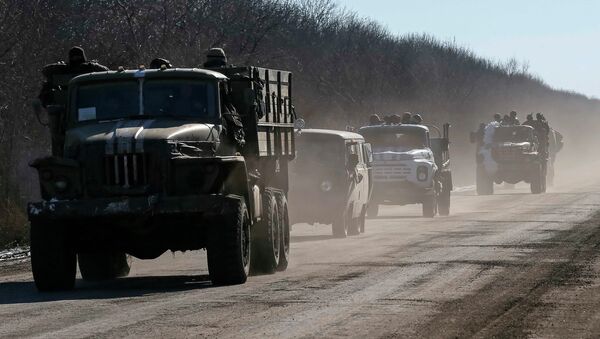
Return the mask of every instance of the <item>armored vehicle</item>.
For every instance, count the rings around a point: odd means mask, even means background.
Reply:
[[[445,124],[441,132],[438,127],[413,124],[384,124],[362,127],[359,131],[373,147],[373,175],[374,187],[368,211],[369,218],[378,216],[379,205],[393,205],[422,204],[422,212],[424,217],[434,217],[439,211],[439,215],[450,215],[450,197],[453,187],[450,166],[449,141],[449,124]],[[429,136],[432,129],[436,133],[436,137]]]
[[[347,234],[354,235],[364,232],[366,215],[372,184],[370,173],[370,168],[372,159],[370,145],[366,143],[360,134],[342,131],[314,129],[303,129],[296,137],[297,158],[289,165],[291,174],[289,199],[290,203],[290,218],[292,224],[303,222],[312,223],[331,224],[333,235],[337,237],[346,237]]]
[[[69,81],[66,105],[47,109],[63,127],[53,133],[64,133],[63,155],[37,159],[32,164],[38,171],[43,201],[28,204],[28,212],[31,223],[31,254],[33,276],[38,289],[43,291],[71,289],[74,285],[77,260],[84,280],[104,280],[126,275],[128,271],[127,254],[143,259],[154,259],[166,251],[207,250],[209,275],[214,284],[221,285],[245,283],[249,272],[268,273],[286,269],[289,258],[289,224],[287,208],[288,164],[295,155],[291,73],[254,67],[226,67],[213,70],[185,68],[147,70],[142,67],[137,70],[123,70],[84,74]]]
[[[477,166],[476,175],[477,194],[482,195],[490,195],[494,193],[494,183],[499,184],[503,183],[514,184],[523,181],[530,184],[531,192],[535,194],[545,192],[546,188],[547,156],[543,143],[541,145],[533,127],[525,125],[509,126],[502,126],[494,124],[490,124],[477,133],[472,133],[471,141],[477,144],[476,162]]]

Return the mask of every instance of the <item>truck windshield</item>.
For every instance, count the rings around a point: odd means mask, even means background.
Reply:
[[[421,128],[404,128],[402,129],[391,129],[387,130],[383,129],[378,129],[365,134],[365,138],[372,146],[374,152],[395,151],[403,151],[415,149],[420,149],[428,147],[427,132]]]
[[[299,137],[297,141],[297,154],[295,163],[300,167],[318,167],[343,166],[345,161],[344,142],[332,138],[318,137],[311,137],[306,134]]]
[[[99,120],[111,120],[123,118],[134,118],[147,116],[156,117],[182,117],[214,120],[218,115],[218,95],[216,83],[208,81],[180,79],[145,79],[140,87],[140,80],[126,80],[96,83],[82,85],[77,88],[76,101],[76,121]]]
[[[526,126],[516,126],[512,127],[498,127],[495,129],[493,138],[494,142],[527,142],[531,140],[533,136],[531,128]]]

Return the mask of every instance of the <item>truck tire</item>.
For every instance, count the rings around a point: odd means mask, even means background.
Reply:
[[[543,172],[541,166],[537,166],[533,171],[532,173],[530,187],[532,195],[533,194],[539,194],[543,192],[542,173]]]
[[[424,200],[422,204],[422,211],[423,217],[430,218],[434,218],[436,214],[436,209],[437,205],[436,202],[436,198],[434,194],[429,195],[425,196]]]
[[[283,192],[278,192],[276,196],[277,205],[280,216],[281,249],[280,254],[279,263],[277,267],[277,271],[285,271],[288,266],[290,255],[290,225],[288,211],[288,206],[286,197]]]
[[[249,270],[251,255],[250,236],[251,236],[249,215],[243,198],[236,196],[237,202],[231,212],[223,216],[221,224],[211,225],[209,229],[208,239],[207,254],[209,275],[211,280],[214,285],[229,285],[242,284],[246,282]]]
[[[74,288],[76,275],[76,254],[74,250],[70,245],[67,238],[67,232],[66,227],[49,221],[31,220],[30,239],[31,267],[35,283],[38,290],[43,292],[69,290]]]
[[[263,211],[262,220],[256,224],[253,230],[252,246],[251,269],[252,274],[270,274],[275,272],[279,264],[280,258],[281,241],[280,222],[280,216],[275,196],[272,190],[266,189],[263,195]]]
[[[489,177],[482,166],[477,166],[476,175],[476,189],[478,195],[494,195],[494,184],[493,180]]]
[[[359,235],[360,233],[360,216],[358,217],[349,219],[352,220],[348,226],[348,230],[347,234],[351,236]]]
[[[83,280],[90,281],[104,281],[127,276],[130,270],[130,266],[127,260],[127,255],[123,252],[116,252],[95,253],[82,253],[78,254],[78,259],[79,267]]]
[[[439,215],[443,216],[447,216],[450,215],[451,193],[452,192],[448,189],[444,188],[440,194],[437,200],[438,211]]]
[[[352,222],[352,212],[350,208],[348,208],[336,218],[332,224],[332,235],[336,238],[344,238],[347,236],[350,225]]]
[[[365,207],[362,212],[360,217],[359,218],[359,229],[360,233],[364,233],[365,232],[366,216],[367,212],[367,208]]]
[[[367,216],[371,219],[375,218],[378,216],[379,208],[379,204],[375,203],[369,203],[367,210]]]

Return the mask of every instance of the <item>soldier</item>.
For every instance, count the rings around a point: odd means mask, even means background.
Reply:
[[[412,114],[409,112],[404,112],[401,118],[401,123],[404,124],[410,124],[412,119]]]
[[[45,109],[48,105],[59,104],[66,105],[66,92],[68,81],[75,76],[87,73],[95,72],[108,71],[108,68],[94,61],[87,61],[84,50],[77,46],[70,49],[68,53],[68,64],[61,61],[54,64],[47,65],[43,68],[42,72],[46,79],[43,84],[38,98]]]
[[[511,111],[509,116],[509,120],[508,120],[510,125],[520,125],[520,122],[517,116],[517,112],[515,111]]]
[[[504,126],[508,126],[512,123],[510,123],[510,119],[509,115],[504,115],[504,116],[501,121],[501,125]]]
[[[381,125],[382,123],[382,121],[380,117],[376,114],[372,114],[369,119],[369,125],[373,126],[374,125]]]
[[[205,62],[203,65],[204,68],[215,68],[226,67],[227,65],[227,58],[225,53],[223,49],[221,48],[211,48],[207,53]]]
[[[412,117],[412,123],[415,124],[422,124],[423,120],[420,114],[414,114]]]
[[[502,122],[502,117],[499,113],[495,113],[493,117],[493,121],[499,124]]]
[[[82,48],[77,46],[71,48],[68,53],[68,63],[62,61],[52,64],[47,65],[43,68],[42,73],[45,78],[40,92],[38,96],[41,106],[47,109],[50,106],[65,107],[67,102],[67,94],[68,84],[71,79],[78,75],[94,72],[108,71],[108,68],[94,61],[88,61]],[[61,156],[63,152],[64,138],[64,131],[61,123],[64,113],[60,108],[57,110],[48,111],[49,128],[50,128],[52,143],[52,154],[56,156]],[[38,115],[40,110],[35,110]]]
[[[531,113],[526,116],[526,121],[521,125],[525,125],[532,126],[532,128],[535,124],[533,117],[533,113]]]
[[[150,62],[150,66],[149,69],[160,69],[162,66],[163,64],[168,70],[168,68],[172,68],[172,64],[169,61],[169,60],[162,58],[155,58]]]

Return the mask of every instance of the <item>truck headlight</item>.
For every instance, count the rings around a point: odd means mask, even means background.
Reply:
[[[69,185],[67,180],[68,179],[60,177],[62,178],[58,178],[54,183],[54,187],[55,187],[57,191],[62,192],[66,191]]]
[[[417,169],[417,178],[418,180],[423,182],[427,180],[428,178],[428,168],[425,166],[419,166]]]
[[[331,190],[333,187],[332,181],[326,180],[322,182],[320,186],[322,191],[327,192],[331,191]]]

